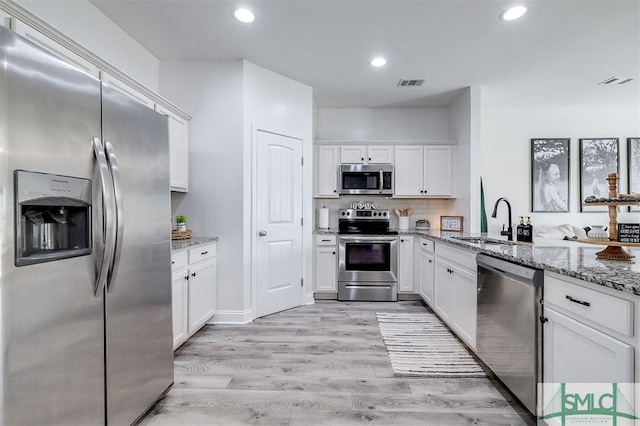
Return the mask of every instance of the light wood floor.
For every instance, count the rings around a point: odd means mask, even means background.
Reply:
[[[207,326],[176,351],[174,388],[141,421],[142,425],[336,425],[372,424],[387,425],[531,425],[535,424],[522,407],[494,379],[447,379],[395,377],[377,325],[375,312],[420,312],[428,309],[419,301],[388,303],[317,301],[315,305],[300,307],[261,318],[247,325],[233,326]]]

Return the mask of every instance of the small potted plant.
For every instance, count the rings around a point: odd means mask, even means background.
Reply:
[[[177,215],[175,216],[176,226],[176,230],[180,232],[182,232],[186,231],[186,225],[187,217],[184,215]]]

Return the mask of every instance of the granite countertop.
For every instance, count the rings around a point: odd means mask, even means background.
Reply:
[[[455,239],[461,233],[441,231],[437,229],[427,231],[423,230],[410,229],[406,230],[397,230],[400,235],[413,235],[422,236],[454,245],[523,265],[546,270],[640,296],[640,249],[624,248],[637,257],[630,261],[601,260],[596,258],[596,253],[604,249],[606,245],[597,245],[581,243],[573,241],[548,239],[538,239],[532,243],[525,243],[517,242],[501,244],[490,244],[474,243]],[[496,240],[505,240],[504,236],[489,235],[489,238]],[[464,237],[480,237],[479,234],[465,234]],[[316,230],[315,233],[329,233],[329,231],[322,231]],[[337,234],[337,229],[332,231]]]
[[[452,238],[461,234],[446,233],[437,230],[427,233],[419,231],[416,234],[469,249],[519,264],[554,272],[636,295],[640,295],[640,264],[636,259],[640,259],[640,250],[636,249],[624,248],[637,257],[633,260],[629,261],[600,260],[596,258],[596,253],[604,249],[606,245],[597,245],[581,243],[573,241],[548,239],[537,239],[534,243],[494,244],[479,244],[462,241]],[[490,236],[488,238],[504,240],[503,236],[498,237]],[[464,236],[481,236],[477,234],[464,234]]]
[[[218,242],[218,237],[192,237],[192,238],[181,240],[172,240],[172,251],[176,251],[189,248],[195,247],[201,245],[208,244],[212,242]]]

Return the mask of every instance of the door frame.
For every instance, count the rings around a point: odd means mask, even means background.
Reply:
[[[301,145],[301,157],[305,158],[305,141],[304,137],[296,132],[259,124],[253,123],[251,133],[251,211],[251,232],[250,236],[251,246],[251,308],[253,321],[257,318],[257,293],[258,289],[257,276],[258,259],[257,252],[258,240],[257,207],[257,170],[258,154],[257,138],[260,131],[300,140]],[[305,167],[309,167],[309,159],[303,166],[302,174],[303,178],[300,201],[302,216],[304,219],[304,226],[301,226],[302,241],[301,242],[302,251],[301,255],[302,259],[302,274],[305,284],[301,289],[300,300],[300,305],[307,305],[307,290],[311,284],[309,276],[309,265],[306,253],[310,253],[310,232],[306,232],[311,223],[311,218],[307,217],[306,212],[305,197],[310,196],[305,189],[305,181],[306,171]]]

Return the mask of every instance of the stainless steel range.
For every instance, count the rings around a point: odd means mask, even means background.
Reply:
[[[390,210],[365,210],[345,209],[339,211],[339,263],[338,286],[338,300],[377,301],[397,301],[397,232],[389,229]]]

